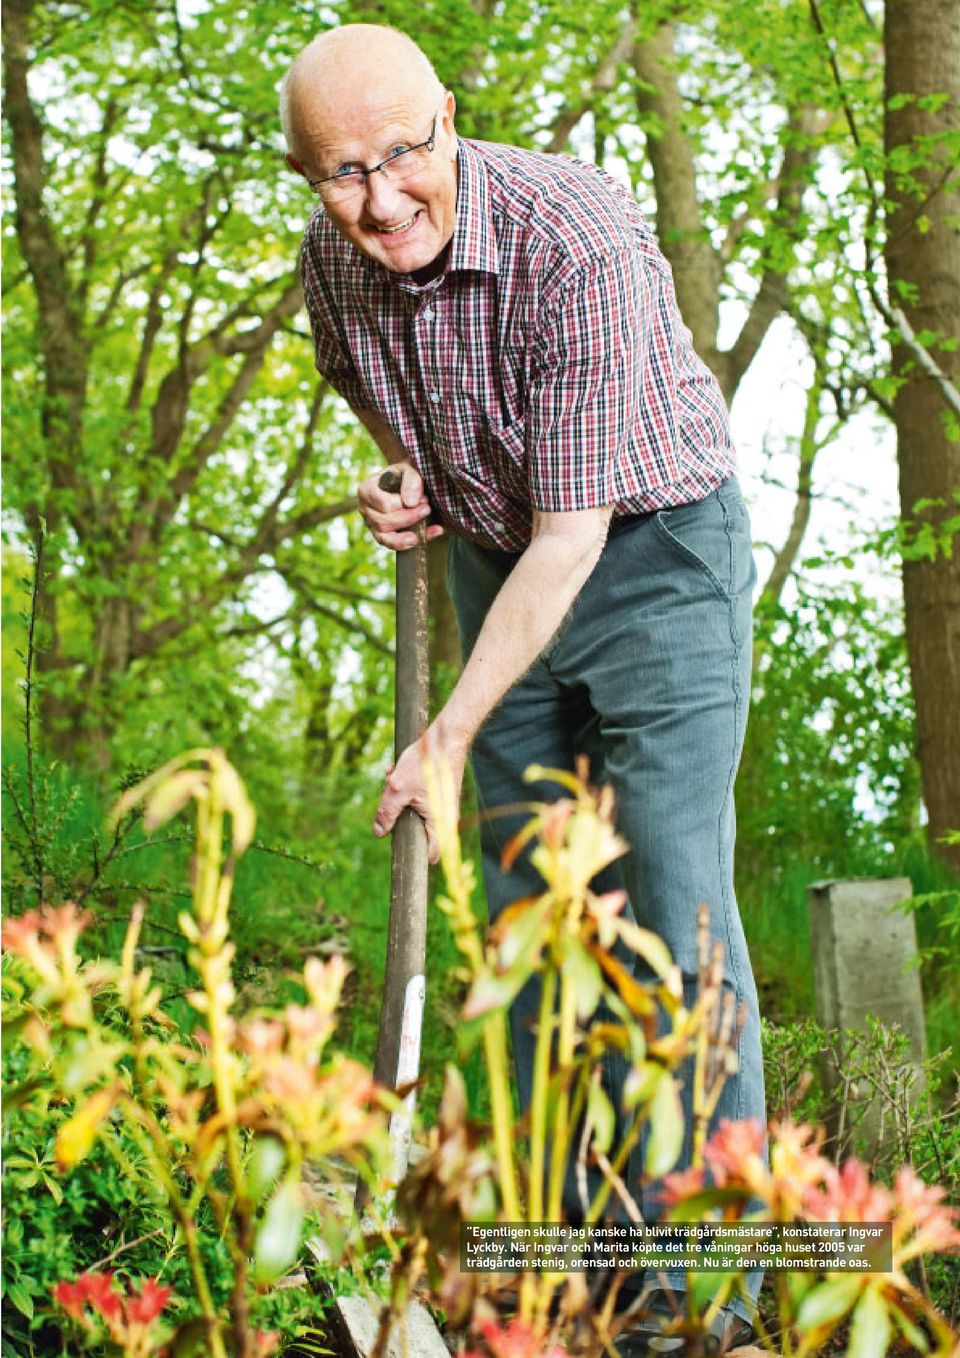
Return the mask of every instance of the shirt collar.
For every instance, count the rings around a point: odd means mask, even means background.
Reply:
[[[458,137],[458,163],[459,175],[456,220],[446,272],[461,270],[499,273],[499,259],[493,223],[487,167],[477,149],[467,141]]]

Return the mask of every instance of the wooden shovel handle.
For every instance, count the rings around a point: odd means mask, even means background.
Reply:
[[[393,831],[390,903],[385,984],[374,1074],[377,1081],[392,1089],[417,1078],[426,944],[428,852],[424,823],[409,807],[402,812]],[[395,757],[421,737],[429,721],[429,624],[425,525],[418,525],[418,546],[396,553]],[[395,494],[400,490],[400,474],[390,468],[379,478],[381,488]],[[397,1178],[405,1171],[410,1129],[405,1147],[396,1147],[394,1172]],[[419,997],[421,1013],[415,1012]]]

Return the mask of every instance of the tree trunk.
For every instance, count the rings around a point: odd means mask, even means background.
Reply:
[[[671,266],[678,305],[685,324],[689,327],[697,353],[717,374],[723,366],[717,348],[720,266],[702,219],[691,140],[683,127],[682,99],[675,67],[675,29],[666,23],[650,38],[634,46],[634,68],[640,82],[636,96],[639,112],[655,114],[660,126],[659,136],[646,136],[647,153],[653,170],[657,204],[656,227],[659,243]]]
[[[951,180],[947,136],[960,130],[960,5],[957,0],[887,0],[885,15],[885,137],[887,160],[886,198],[889,204],[885,257],[892,306],[900,306],[916,333],[936,337],[929,352],[944,372],[955,378],[960,372],[960,348],[944,348],[943,342],[960,337],[960,193],[955,168]],[[960,828],[960,585],[960,553],[955,542],[928,558],[907,559],[904,564],[906,628],[917,714],[919,754],[932,845],[948,830]],[[893,346],[894,373],[903,381],[894,401],[902,516],[911,527],[910,536],[930,525],[936,530],[957,508],[953,498],[960,487],[960,441],[949,436],[946,404],[936,381],[921,371],[905,346]],[[931,148],[920,165],[910,170],[905,148],[920,154],[925,145]],[[960,867],[960,846],[947,850],[938,849]],[[926,95],[948,96],[940,105],[919,103]]]

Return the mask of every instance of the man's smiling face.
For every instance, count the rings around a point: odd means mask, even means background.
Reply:
[[[352,192],[323,193],[325,210],[334,227],[362,253],[393,271],[407,273],[426,269],[438,259],[454,234],[457,196],[457,141],[454,126],[454,95],[444,90],[426,57],[410,39],[396,31],[372,25],[348,25],[322,34],[298,56],[284,82],[283,111],[292,167],[311,182],[373,168],[406,148],[420,146],[433,136],[433,150],[415,152],[414,173],[396,178],[378,171],[351,179]]]
[[[429,138],[434,115],[436,119],[433,153],[424,152],[413,175],[396,180],[378,171],[354,181],[352,195],[325,202],[325,212],[336,229],[360,251],[392,271],[407,273],[426,268],[440,255],[452,237],[455,225],[457,192],[456,139],[453,127],[453,96],[445,92],[439,109],[421,90],[412,98],[370,99],[344,115],[325,119],[310,144],[310,161],[304,164],[311,180],[375,166],[405,148],[419,145]]]

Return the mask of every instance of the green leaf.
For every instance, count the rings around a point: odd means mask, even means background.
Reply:
[[[257,1283],[270,1283],[283,1275],[298,1259],[304,1214],[299,1183],[290,1177],[281,1185],[268,1204],[254,1245],[254,1277]]]
[[[602,992],[602,974],[596,961],[584,948],[577,939],[567,937],[563,941],[561,953],[562,959],[562,977],[564,982],[572,982],[575,994],[577,1015],[582,1020],[588,1019],[597,1008]]]
[[[28,1319],[32,1319],[34,1315],[34,1305],[33,1298],[21,1282],[16,1282],[7,1286],[5,1294],[12,1304]]]
[[[593,1140],[600,1151],[606,1153],[610,1149],[615,1131],[616,1117],[613,1104],[599,1083],[595,1081],[590,1083],[587,1101],[587,1114],[593,1129]]]
[[[63,1191],[58,1182],[49,1175],[44,1173],[42,1182],[51,1195],[57,1206],[61,1205],[63,1198]]]
[[[880,1292],[871,1286],[864,1294],[854,1312],[845,1358],[881,1358],[886,1353],[891,1337],[891,1326],[886,1304]]]
[[[246,1166],[246,1188],[251,1200],[255,1203],[259,1201],[273,1185],[284,1170],[287,1160],[287,1150],[281,1138],[271,1134],[255,1135]]]
[[[835,1278],[816,1284],[800,1305],[797,1317],[797,1324],[802,1332],[837,1323],[853,1307],[864,1285],[862,1277],[855,1274]]]
[[[645,1162],[646,1173],[653,1178],[660,1178],[674,1167],[679,1156],[683,1141],[684,1121],[677,1084],[668,1071],[663,1070],[648,1110],[649,1126]]]

